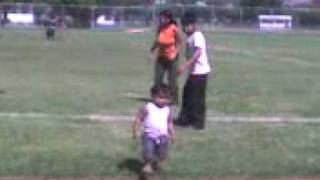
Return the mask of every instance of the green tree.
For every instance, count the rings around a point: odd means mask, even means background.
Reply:
[[[281,7],[283,3],[283,1],[281,0],[241,0],[240,5],[243,6],[248,6],[255,7],[253,6],[269,7]]]
[[[107,0],[46,0],[48,1],[44,0],[7,0],[3,1],[0,1],[0,3],[41,3],[58,4],[102,4]]]

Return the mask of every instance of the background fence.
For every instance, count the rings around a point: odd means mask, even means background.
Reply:
[[[43,24],[42,17],[47,12],[49,11],[62,19],[66,20],[68,27],[73,28],[119,28],[142,27],[146,27],[154,25],[158,17],[159,12],[163,9],[171,9],[177,18],[181,16],[186,10],[193,10],[198,15],[200,23],[209,27],[215,27],[219,26],[226,27],[257,27],[257,16],[262,14],[267,15],[293,15],[293,28],[320,28],[320,9],[304,8],[299,9],[279,8],[253,7],[228,7],[206,6],[192,6],[188,5],[172,6],[114,6],[110,7],[86,6],[67,5],[63,6],[51,6],[44,4],[0,4],[0,12],[13,13],[31,13],[34,15],[35,23],[33,26],[39,26]],[[102,27],[96,23],[98,18],[103,16],[108,20],[109,20],[112,25]]]

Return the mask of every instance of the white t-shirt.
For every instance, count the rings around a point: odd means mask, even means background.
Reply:
[[[154,103],[148,103],[145,107],[144,109],[146,114],[144,121],[144,132],[148,134],[149,136],[153,138],[157,138],[161,136],[167,136],[168,134],[168,123],[170,115],[170,108],[169,106],[165,106],[161,108],[156,106]]]
[[[193,55],[197,47],[201,49],[201,53],[200,57],[196,61],[194,65],[191,70],[191,74],[196,75],[201,75],[208,74],[211,70],[210,63],[209,65],[207,51],[206,42],[205,38],[202,32],[198,31],[195,32],[187,38],[187,51],[192,52]]]

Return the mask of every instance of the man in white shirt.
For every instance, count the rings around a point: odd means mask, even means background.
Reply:
[[[206,91],[208,74],[210,73],[211,69],[209,64],[208,59],[206,48],[206,41],[204,36],[202,32],[198,31],[196,25],[196,17],[192,12],[188,12],[183,15],[182,21],[183,29],[187,36],[186,61],[182,64],[178,70],[178,73],[181,74],[187,70],[191,70],[187,81],[184,86],[181,112],[178,119],[178,124],[187,126],[191,125],[197,130],[203,130],[205,127],[206,98]]]

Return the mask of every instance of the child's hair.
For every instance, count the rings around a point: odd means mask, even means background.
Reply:
[[[197,22],[197,18],[195,14],[195,13],[192,12],[192,11],[188,11],[185,13],[184,14],[181,19],[181,23],[184,27],[185,26],[192,24],[195,24]]]
[[[162,98],[170,100],[171,98],[171,94],[169,86],[165,84],[161,84],[161,85],[157,87],[155,86],[151,88],[151,95],[152,97],[156,96]]]

